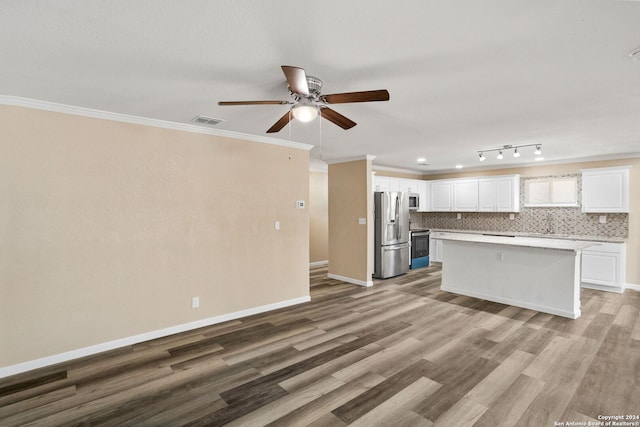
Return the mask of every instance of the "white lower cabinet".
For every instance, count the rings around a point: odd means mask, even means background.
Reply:
[[[431,232],[430,237],[430,243],[429,250],[430,262],[442,262],[443,244],[442,240],[437,239],[439,232]]]
[[[626,243],[609,243],[593,242],[595,245],[582,251],[582,287],[615,292],[623,292],[625,285],[626,251]]]

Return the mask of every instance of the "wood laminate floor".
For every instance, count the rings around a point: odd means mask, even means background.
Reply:
[[[555,422],[596,421],[599,415],[640,415],[640,292],[630,291],[620,294],[583,290],[581,319],[573,320],[439,291],[441,269],[432,266],[396,278],[376,282],[372,288],[363,288],[326,278],[326,267],[310,269],[312,302],[127,347],[114,351],[0,380],[0,426],[208,426],[223,425],[256,426],[375,426],[553,426]]]

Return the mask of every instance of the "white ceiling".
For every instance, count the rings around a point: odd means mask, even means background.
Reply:
[[[347,0],[314,2],[295,0],[176,1],[8,0],[0,2],[0,93],[188,124],[198,114],[225,120],[218,128],[261,136],[289,107],[280,105],[219,107],[217,101],[290,99],[280,65],[299,66],[324,81],[323,94],[388,88],[391,101],[334,105],[334,109],[359,124],[347,132],[327,121],[319,120],[306,124],[294,122],[273,136],[314,145],[311,156],[328,160],[367,154],[376,156],[373,164],[428,173],[452,169],[457,163],[469,168],[478,168],[477,150],[511,144],[542,143],[546,163],[572,159],[617,157],[640,153],[640,61],[634,61],[628,54],[640,45],[640,1],[479,0],[453,1],[399,0],[395,1]],[[495,160],[492,153],[482,167],[532,163],[533,149],[523,149],[520,159]],[[417,166],[416,158],[426,156],[429,166]]]

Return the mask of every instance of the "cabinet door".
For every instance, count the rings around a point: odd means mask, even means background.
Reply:
[[[508,176],[492,178],[479,178],[479,211],[486,212],[519,212],[520,183],[518,174],[514,176]]]
[[[479,199],[479,211],[484,212],[493,212],[497,210],[498,202],[498,183],[496,179],[480,179],[478,183]]]
[[[582,178],[582,208],[583,212],[605,213],[612,212],[629,212],[628,202],[629,196],[629,172],[628,168],[603,168],[590,171],[583,171]]]
[[[432,211],[452,211],[452,181],[437,181],[432,183],[431,188],[431,207]]]
[[[603,290],[610,290],[618,292],[623,292],[625,282],[626,256],[626,245],[623,243],[599,243],[582,251],[582,263],[581,280],[584,287],[593,287]]]
[[[417,185],[419,197],[419,207],[418,212],[427,212],[431,211],[430,203],[431,201],[431,183],[427,181],[419,181]]]
[[[400,187],[399,191],[413,193],[418,193],[418,186],[419,180],[399,178],[399,187]]]
[[[453,211],[457,212],[462,211],[469,211],[473,212],[478,210],[478,179],[466,179],[464,180],[458,180],[453,182]]]
[[[519,191],[520,182],[519,177],[510,177],[508,178],[499,178],[497,181],[497,211],[502,212],[519,212],[520,200],[520,189]]]
[[[443,241],[438,239],[436,242],[435,249],[436,247],[435,253],[436,251],[435,260],[437,262],[442,262],[443,250]]]
[[[437,239],[438,232],[432,232],[430,239],[429,253],[430,257],[430,261],[435,262],[442,262],[443,243],[441,239]]]
[[[387,177],[379,176],[381,177],[376,176],[374,179],[374,191],[400,191],[399,180],[398,178]]]

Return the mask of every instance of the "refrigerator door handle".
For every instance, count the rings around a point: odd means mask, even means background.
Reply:
[[[384,246],[383,249],[385,251],[396,251],[400,249],[407,248],[409,247],[409,243],[401,243],[403,244]]]
[[[396,233],[396,239],[399,240],[400,238],[400,226],[399,219],[400,201],[400,197],[396,197],[396,208],[395,213]]]

